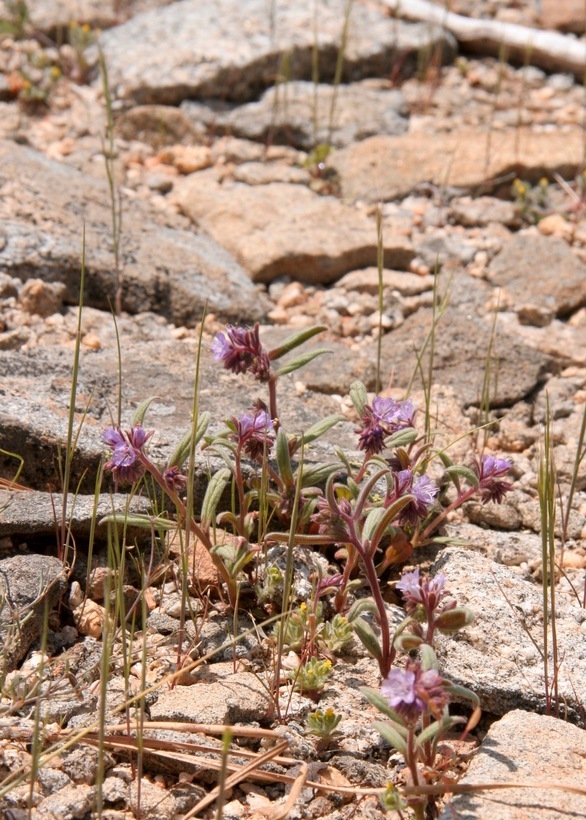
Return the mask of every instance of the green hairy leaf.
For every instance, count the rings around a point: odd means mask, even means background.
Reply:
[[[277,370],[277,376],[281,376],[286,375],[304,366],[316,358],[322,355],[331,353],[332,351],[328,349],[318,349],[299,356],[290,360]]]
[[[152,402],[159,398],[158,396],[152,396],[139,404],[132,418],[131,424],[133,427],[138,425],[143,426],[144,418],[148,409]]]
[[[335,414],[327,417],[313,425],[302,435],[301,439],[304,444],[309,444],[323,435],[337,423],[345,420],[345,417],[339,414]]]
[[[459,485],[457,479],[461,477],[474,487],[478,489],[479,483],[477,475],[470,469],[464,466],[458,466],[454,465],[446,468],[445,473],[450,476],[459,489]]]
[[[294,480],[289,451],[289,445],[287,436],[283,428],[280,428],[277,434],[276,443],[276,455],[277,463],[280,475],[284,482],[286,487],[290,488],[294,486]]]
[[[361,418],[363,414],[365,405],[368,404],[368,397],[366,389],[363,383],[359,381],[355,381],[351,386],[349,392],[350,397],[355,408]]]
[[[208,484],[202,506],[201,517],[201,524],[204,529],[210,526],[215,517],[216,509],[231,475],[231,471],[227,468],[223,468],[212,476]]]
[[[407,743],[401,736],[396,729],[385,723],[377,721],[374,725],[381,735],[406,758],[408,754]]]
[[[167,463],[167,467],[176,467],[180,469],[189,455],[191,448],[192,431],[189,430],[175,450]],[[194,446],[196,446],[205,434],[212,415],[208,412],[204,412],[199,415],[196,429],[195,442]]]
[[[103,517],[98,523],[101,525],[108,523],[113,523],[130,527],[137,527],[152,530],[152,528],[169,531],[177,528],[177,523],[168,519],[150,516],[145,514],[130,514],[122,512],[112,512]]]
[[[269,358],[272,361],[280,358],[318,334],[327,330],[327,326],[314,326],[298,332],[290,336],[280,345],[268,352]]]
[[[356,634],[367,650],[372,656],[378,660],[382,659],[382,652],[377,638],[374,632],[368,623],[363,618],[359,617],[352,621],[352,625]]]

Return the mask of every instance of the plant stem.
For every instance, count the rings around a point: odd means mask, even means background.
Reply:
[[[191,516],[189,523],[190,531],[194,534],[207,550],[216,568],[227,587],[231,606],[236,606],[236,591],[234,581],[220,558],[214,551],[213,545],[208,534]],[[149,458],[138,450],[135,450],[136,455],[145,468],[174,503],[184,521],[188,519],[186,506],[174,489],[169,487],[159,469],[151,462]]]
[[[472,487],[457,498],[437,516],[433,519],[420,536],[415,539],[413,545],[415,547],[425,541],[441,522],[446,518],[449,513],[460,506],[471,498],[478,489],[474,487]]]

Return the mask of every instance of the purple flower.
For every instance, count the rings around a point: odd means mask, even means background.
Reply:
[[[260,341],[259,334],[259,325],[257,324],[252,328],[240,327],[228,325],[224,332],[217,333],[212,344],[212,351],[217,361],[222,361],[225,368],[237,374],[249,372],[258,380],[262,382],[268,381],[271,375],[271,367],[270,360]]]
[[[187,482],[187,478],[176,465],[171,467],[166,469],[163,473],[163,477],[166,484],[170,489],[179,492],[183,491],[185,489]]]
[[[112,449],[126,445],[126,440],[121,430],[117,428],[109,427],[104,430],[102,434],[102,440]]]
[[[373,417],[380,421],[391,423],[398,412],[399,405],[393,398],[385,398],[377,396],[373,400],[371,409]]]
[[[395,481],[394,493],[386,498],[386,506],[408,493],[415,497],[401,511],[399,515],[399,522],[401,526],[408,524],[414,525],[426,517],[435,503],[435,497],[439,490],[427,475],[423,475],[415,479],[411,470],[407,469],[394,473],[394,483]]]
[[[389,706],[393,709],[409,723],[414,724],[424,711],[429,711],[437,718],[441,717],[442,712],[449,701],[449,694],[444,687],[444,679],[433,669],[422,671],[420,663],[416,661],[408,661],[406,670],[393,669],[381,685],[381,693],[387,698]]]
[[[360,434],[359,437],[358,448],[364,451],[369,455],[378,454],[384,447],[384,440],[387,432],[373,417],[369,418],[368,413],[366,408],[362,421],[364,426],[362,430],[356,430],[355,432]]]
[[[229,436],[238,443],[251,458],[256,459],[262,456],[264,451],[268,452],[274,442],[274,423],[269,414],[264,410],[258,410],[253,414],[243,414],[240,418],[232,417],[232,422],[236,431]]]
[[[500,480],[511,470],[512,466],[511,462],[507,459],[495,457],[496,456],[484,455],[481,460],[476,460],[474,467],[479,480],[479,494],[482,501],[485,504],[491,501],[498,503],[502,502],[506,493],[510,491],[513,485],[509,482]]]
[[[396,584],[396,588],[402,592],[404,598],[418,603],[422,603],[421,584],[419,569],[417,567],[414,571],[403,573],[400,581]]]
[[[400,430],[412,426],[415,410],[411,400],[398,402],[391,398],[385,398],[376,396],[371,405],[365,405],[362,417],[362,428],[355,431],[359,436],[358,447],[370,455],[378,453],[384,448],[384,438]]]
[[[432,578],[428,576],[420,577],[418,568],[411,572],[404,573],[396,587],[402,594],[405,600],[407,613],[411,616],[420,605],[425,613],[427,621],[431,621],[442,598],[446,593],[445,589],[446,577],[442,572],[438,573]]]
[[[140,425],[136,425],[124,434],[119,428],[107,428],[102,435],[102,440],[109,446],[112,451],[111,459],[105,465],[105,469],[112,472],[116,483],[133,483],[142,477],[145,468],[138,457],[147,441],[152,435],[154,431],[147,432]]]

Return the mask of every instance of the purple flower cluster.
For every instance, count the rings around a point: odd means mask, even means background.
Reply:
[[[411,572],[404,573],[396,587],[402,594],[405,600],[407,613],[411,616],[418,606],[422,606],[428,620],[432,620],[434,614],[445,592],[446,576],[441,572],[432,578],[428,576],[420,577],[419,567]]]
[[[399,521],[401,526],[408,524],[414,525],[426,517],[434,505],[438,489],[428,475],[422,475],[415,479],[412,470],[406,469],[393,474],[395,485],[394,493],[388,496],[385,502],[386,506],[406,494],[412,494],[415,498],[400,512]]]
[[[502,502],[506,493],[510,491],[512,487],[511,482],[500,480],[508,474],[512,467],[511,462],[507,459],[495,457],[496,456],[485,455],[481,459],[476,461],[474,467],[479,480],[479,494],[482,501],[485,504],[491,501],[498,503]]]
[[[434,668],[423,671],[418,661],[407,661],[406,670],[392,669],[381,685],[381,692],[387,699],[390,707],[396,711],[407,723],[415,724],[421,715],[427,710],[438,720],[441,716],[444,709],[449,702],[450,696],[444,687],[444,680]]]
[[[261,382],[267,382],[271,375],[271,366],[269,356],[261,344],[259,334],[259,325],[257,324],[252,328],[240,327],[228,325],[224,332],[217,333],[212,344],[212,351],[216,360],[222,362],[225,368],[237,374],[248,372]]]
[[[240,418],[232,417],[231,421],[236,431],[229,435],[251,458],[256,459],[262,456],[264,451],[268,453],[274,442],[274,422],[266,410],[260,409],[253,413],[243,414]]]
[[[153,435],[153,431],[147,432],[141,425],[136,425],[124,433],[120,428],[109,427],[103,432],[102,439],[112,451],[111,459],[105,465],[105,469],[113,473],[116,483],[122,484],[135,482],[143,476],[144,468],[138,457],[149,438]]]
[[[340,515],[338,511],[332,510],[326,498],[320,497],[317,503],[317,512],[312,515],[311,520],[318,528],[318,534],[330,537],[334,543],[344,543],[349,541],[350,535],[347,521]],[[352,516],[352,509],[348,499],[337,499],[338,510],[349,517]]]
[[[370,455],[378,453],[384,448],[384,441],[386,437],[402,429],[412,427],[415,410],[413,402],[409,399],[399,403],[391,398],[375,397],[371,405],[365,405],[362,417],[362,427],[354,432],[359,433],[359,440],[358,447]]]

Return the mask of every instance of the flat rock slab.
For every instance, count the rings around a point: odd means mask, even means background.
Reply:
[[[0,141],[0,266],[3,271],[21,279],[36,278],[66,284],[68,304],[76,304],[78,300],[84,222],[86,231],[86,304],[108,310],[115,297],[114,259],[112,248],[110,198],[107,184],[10,141]],[[123,307],[131,313],[153,310],[179,325],[194,325],[201,317],[204,304],[208,301],[208,308],[222,317],[250,321],[261,318],[268,308],[268,302],[254,287],[245,273],[230,254],[205,234],[173,229],[157,223],[156,216],[145,203],[123,201],[123,231],[121,247],[123,263]]]
[[[46,493],[38,491],[19,492],[0,490],[0,536],[20,535],[27,536],[54,535],[62,515],[62,495],[58,493]],[[100,496],[96,506],[94,496],[86,496],[69,494],[67,500],[67,528],[77,537],[89,535],[93,518],[97,516],[98,521],[105,516],[113,512],[123,515],[127,511],[131,513],[148,513],[150,505],[147,499],[136,496],[131,499],[121,494],[105,494]],[[99,526],[96,534],[99,535]]]
[[[563,240],[527,232],[515,235],[506,243],[501,251],[492,261],[488,270],[488,278],[491,283],[504,289],[503,300],[510,304],[524,324],[533,324],[532,317],[536,317],[544,324],[555,317],[562,318],[586,305],[586,266],[580,261]]]
[[[40,636],[45,620],[45,610],[50,613],[51,609],[56,605],[67,587],[66,574],[62,562],[55,557],[32,554],[26,554],[0,560],[0,594],[3,600],[3,606],[0,615],[0,647],[3,669],[11,670],[23,659],[31,646]]]
[[[438,656],[442,674],[455,683],[461,684],[478,694],[483,709],[498,715],[520,708],[543,713],[546,707],[543,662],[537,648],[543,646],[543,604],[541,587],[522,579],[512,570],[470,551],[449,547],[439,554],[432,572],[442,571],[447,576],[447,587],[458,602],[471,610],[475,617],[474,623],[454,636],[439,639]],[[586,662],[585,623],[582,619],[583,612],[573,598],[558,592],[556,604],[556,621],[559,658],[563,660],[558,671],[558,681],[561,711],[566,709],[571,722],[584,721],[583,704],[586,697]],[[549,685],[553,671],[550,635],[549,644]]]
[[[460,522],[456,524],[450,524],[445,527],[446,535],[465,542],[467,547],[497,563],[509,566],[517,566],[524,562],[533,564],[541,559],[542,551],[541,535],[525,532],[505,532],[497,530],[488,529],[468,523]],[[488,507],[484,506],[483,511]]]
[[[584,787],[584,761],[586,757],[586,735],[583,730],[554,717],[539,715],[517,709],[509,713],[491,726],[460,784],[471,787],[477,784],[533,784],[532,788],[505,788],[497,790],[485,790],[454,796],[441,815],[441,820],[451,820],[455,816],[464,820],[476,818],[497,818],[501,820],[557,820],[562,817],[586,817],[586,796],[572,793],[566,787]],[[548,784],[558,787],[550,789]]]
[[[408,128],[407,109],[402,94],[396,90],[372,87],[365,83],[337,86],[298,81],[282,83],[267,90],[259,101],[243,105],[223,113],[221,107],[208,107],[201,103],[184,103],[182,109],[199,123],[206,120],[216,133],[224,133],[253,140],[291,145],[308,151],[321,142],[337,148],[379,134],[403,134]]]
[[[115,12],[116,4],[106,3],[101,0],[61,0],[57,3],[52,0],[35,0],[27,6],[30,22],[35,29],[46,33],[53,34],[59,29],[66,29],[73,21],[79,25],[87,24],[94,28],[106,28],[119,24],[129,12],[135,14],[169,4],[173,0],[133,0],[132,4],[124,3],[125,15]],[[2,7],[7,4],[5,0],[0,5],[0,17],[8,16]]]
[[[140,104],[149,103],[177,104],[187,98],[214,98],[244,101],[252,99],[263,89],[273,84],[278,73],[286,69],[289,79],[312,79],[312,56],[315,47],[314,13],[318,24],[317,41],[321,82],[333,80],[345,19],[346,0],[319,0],[316,6],[300,3],[270,3],[265,0],[219,0],[212,4],[194,0],[183,0],[167,7],[138,15],[125,24],[102,34],[100,39],[108,69],[110,82],[116,95]],[[388,76],[400,55],[405,75],[414,72],[421,51],[437,49],[444,61],[452,60],[456,42],[439,28],[393,21],[379,10],[361,3],[352,5],[347,42],[344,52],[344,78],[354,80],[367,76]]]
[[[24,457],[24,468],[20,481],[34,487],[54,486],[58,476],[57,459],[66,443],[72,352],[57,348],[39,348],[29,352],[0,352],[0,381],[3,394],[0,409],[0,448]],[[123,382],[123,427],[128,426],[136,407],[148,397],[162,397],[152,404],[145,421],[147,429],[156,429],[150,448],[154,458],[161,462],[169,457],[189,427],[193,398],[193,379],[197,350],[193,342],[135,342],[127,348],[122,337]],[[101,439],[102,430],[110,425],[117,399],[117,359],[114,339],[110,346],[100,351],[82,353],[76,418],[78,422],[90,396],[91,400],[72,466],[74,482],[81,479],[84,471],[88,470],[81,492],[93,493],[96,468],[105,449]],[[216,432],[230,415],[248,411],[257,396],[268,402],[266,387],[245,376],[237,376],[219,367],[208,349],[203,350],[199,402],[200,411],[210,410]],[[339,413],[339,404],[332,399],[307,393],[297,396],[294,384],[298,373],[282,378],[279,384],[279,414],[287,432],[302,432],[325,415]],[[337,426],[332,434],[341,446],[354,442],[353,425],[346,423]],[[198,492],[205,489],[211,457],[202,455],[198,463]],[[0,474],[12,479],[16,466],[15,460],[0,454]],[[312,446],[313,459],[331,458],[331,447],[321,441]]]
[[[177,687],[170,691],[164,693],[150,709],[151,719],[155,720],[194,723],[232,724],[245,721],[257,721],[267,717],[271,706],[271,699],[266,686],[257,676],[249,672],[237,672],[237,673],[211,683],[203,682],[187,687]]]
[[[514,175],[528,181],[537,182],[539,178],[557,173],[566,178],[573,178],[583,165],[583,134],[579,129],[550,133],[533,132],[528,129],[518,129],[513,131],[488,133],[460,130],[456,133],[415,132],[397,136],[376,136],[350,146],[333,154],[329,162],[339,175],[343,196],[349,199],[361,199],[372,202],[402,198],[422,183],[430,183],[439,187],[453,187],[486,192],[499,186],[499,178]]]
[[[214,170],[193,174],[177,185],[173,195],[184,212],[230,252],[257,282],[269,282],[277,277],[287,275],[297,280],[311,284],[327,284],[356,269],[377,265],[377,235],[375,222],[363,213],[330,196],[320,196],[303,186],[281,183],[251,187],[238,183],[218,183]],[[406,236],[384,234],[384,265],[389,268],[406,268],[415,254]]]
[[[491,348],[492,327],[490,321],[485,321],[470,312],[465,305],[460,307],[449,307],[437,325],[435,335],[433,381],[453,388],[463,406],[478,404],[482,395],[487,356]],[[490,386],[490,406],[509,406],[529,395],[544,379],[552,361],[547,356],[517,340],[514,336],[498,333],[492,341],[492,356]],[[391,377],[394,388],[406,388],[415,372],[413,384],[416,388],[421,385],[420,375],[417,371],[417,357],[415,351],[422,348],[432,326],[432,310],[420,309],[417,313],[407,318],[403,324],[382,339],[383,382]],[[424,372],[427,378],[429,343],[422,359]]]

